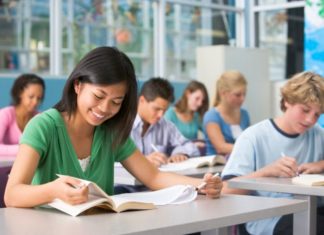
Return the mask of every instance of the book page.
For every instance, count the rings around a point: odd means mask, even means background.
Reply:
[[[297,184],[307,185],[312,186],[324,186],[324,175],[316,174],[299,174],[301,175],[292,178],[292,183]]]
[[[108,202],[106,198],[98,197],[93,195],[89,195],[88,200],[86,203],[84,203],[76,205],[72,205],[65,202],[59,199],[56,199],[52,202],[48,204],[50,206],[59,210],[64,211],[64,212],[73,216],[77,216],[78,215],[84,211],[95,206],[104,202]]]
[[[207,166],[210,165],[215,156],[216,155],[209,155],[211,156],[194,157],[184,161],[176,163],[169,163],[165,165],[162,165],[159,169],[162,171],[169,171],[173,172],[178,171],[195,168],[200,166],[205,165]]]
[[[150,192],[128,193],[111,196],[111,197],[118,206],[122,203],[125,203],[125,201],[132,201],[148,203],[152,203],[157,206],[161,205],[174,204],[180,204],[192,201],[197,197],[197,192],[193,186],[187,185],[176,185],[167,188],[155,191]]]

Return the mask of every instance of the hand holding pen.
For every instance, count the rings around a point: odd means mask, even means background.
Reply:
[[[153,144],[151,144],[151,148],[155,151],[150,154],[146,156],[148,160],[156,166],[158,167],[162,165],[163,164],[167,164],[168,160],[167,156],[163,153],[159,151],[157,147]]]
[[[287,166],[291,169],[294,170],[295,174],[295,176],[299,176],[299,174],[296,163],[296,161],[293,157],[293,162],[289,165]],[[283,158],[288,156],[283,152],[281,152],[281,157]],[[293,167],[293,165],[296,165],[296,167]],[[296,170],[292,169],[295,168],[296,168]]]
[[[220,196],[221,190],[223,185],[222,184],[221,178],[219,177],[220,175],[221,174],[217,173],[212,176],[213,177],[208,177],[208,174],[206,174],[204,178],[204,182],[203,182],[196,187],[196,190],[199,192],[204,193],[209,197],[213,198],[217,198]]]

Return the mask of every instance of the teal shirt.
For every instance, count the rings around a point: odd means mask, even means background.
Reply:
[[[40,156],[40,160],[33,179],[32,184],[44,184],[57,179],[57,174],[68,175],[92,181],[96,183],[107,193],[113,195],[114,173],[114,162],[123,161],[135,151],[136,147],[132,140],[129,137],[124,144],[112,150],[112,134],[103,126],[97,126],[95,130],[91,151],[90,163],[84,173],[82,170],[69,136],[63,119],[60,113],[55,109],[51,109],[38,115],[29,122],[26,127],[21,138],[20,143],[29,145],[38,152]]]
[[[177,116],[176,111],[175,113],[174,107],[170,107],[164,115],[166,119],[174,123],[174,124],[182,134],[184,136],[188,139],[192,140],[196,140],[198,137],[198,131],[202,129],[201,126],[201,120],[198,113],[196,112],[195,111],[193,119],[189,122],[184,122],[180,120]]]

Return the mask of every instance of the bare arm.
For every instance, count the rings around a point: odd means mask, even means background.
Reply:
[[[122,163],[125,168],[139,180],[152,190],[156,190],[178,184],[187,184],[192,185],[196,187],[205,180],[207,183],[206,187],[201,191],[207,194],[207,196],[214,198],[219,197],[222,186],[222,183],[219,177],[212,178],[210,173],[203,179],[194,178],[167,172],[161,172],[155,167],[137,150],[137,151],[124,161]]]
[[[70,177],[64,177],[42,185],[31,185],[31,182],[38,164],[40,157],[36,150],[29,146],[22,143],[19,148],[16,160],[11,171],[7,185],[4,198],[6,206],[11,207],[32,207],[51,202],[54,198],[59,198],[71,204],[78,204],[87,200],[88,191],[87,187],[76,188],[72,186],[78,186],[80,182]]]
[[[295,158],[291,157],[280,157],[280,158],[271,164],[268,165],[256,171],[251,173],[244,176],[239,176],[239,178],[249,178],[270,177],[291,177],[296,176],[297,170],[297,164]],[[250,194],[250,191],[248,190],[229,188],[228,185],[227,181],[225,181],[222,193],[239,194]]]
[[[221,129],[217,123],[213,123],[211,122],[206,125],[206,130],[208,137],[216,151],[221,154],[229,154],[231,153],[233,148],[233,144],[229,143],[226,142],[223,134],[222,133]]]

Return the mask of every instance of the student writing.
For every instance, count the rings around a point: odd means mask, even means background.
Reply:
[[[78,63],[66,82],[61,99],[54,107],[38,115],[28,123],[22,136],[16,160],[13,166],[7,185],[5,195],[5,204],[10,207],[31,207],[48,203],[57,198],[71,204],[77,204],[87,201],[88,195],[88,188],[72,177],[63,177],[57,178],[57,174],[68,175],[92,181],[99,185],[107,194],[113,194],[114,161],[121,162],[124,167],[148,187],[154,190],[177,184],[188,184],[197,186],[205,180],[207,184],[202,192],[213,198],[217,198],[222,187],[222,183],[219,177],[213,178],[211,174],[206,175],[203,180],[169,173],[161,172],[148,161],[135,146],[129,135],[136,114],[137,102],[137,83],[133,66],[130,60],[125,54],[114,48],[108,47],[100,47],[91,51]]]
[[[319,115],[324,112],[324,78],[312,72],[305,72],[297,74],[292,78],[281,88],[281,108],[283,114],[275,118],[262,121],[246,129],[239,137],[235,143],[233,151],[222,173],[223,179],[227,180],[234,177],[247,177],[251,178],[260,177],[293,177],[300,173],[320,173],[324,171],[324,163],[323,159],[324,153],[324,129],[316,125]],[[284,216],[247,223],[246,227],[249,233],[254,234],[292,234],[292,215]],[[292,197],[292,195],[274,192],[254,191],[253,194],[258,196],[277,197]],[[320,203],[321,208],[318,214],[317,230],[319,234],[324,234],[323,218],[323,204]],[[253,193],[246,190],[234,189],[228,188],[225,182],[223,193],[233,193],[248,194]],[[281,157],[281,152],[285,152],[285,156]]]
[[[198,156],[200,153],[196,145],[191,141],[184,137],[173,123],[165,119],[163,116],[169,105],[174,100],[173,87],[166,79],[158,78],[151,78],[143,84],[138,100],[138,115],[137,115],[131,132],[131,136],[139,149],[154,165],[159,166],[168,162],[177,162],[185,160],[189,157]],[[158,150],[155,149],[151,146],[155,146]]]
[[[250,125],[250,119],[247,111],[241,107],[245,99],[247,82],[243,75],[237,71],[225,71],[216,82],[216,95],[213,107],[205,113],[203,120],[203,128],[206,141],[206,149],[207,155],[220,154],[229,155],[233,148],[235,141],[242,131]]]

